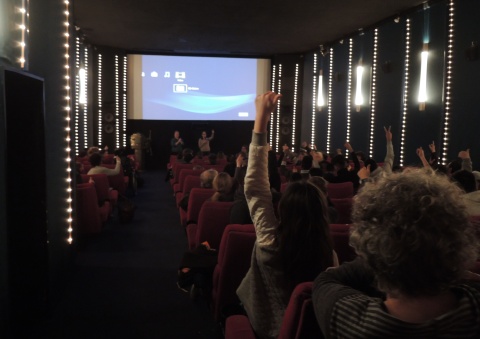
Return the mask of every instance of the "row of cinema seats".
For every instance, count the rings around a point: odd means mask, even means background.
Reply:
[[[79,234],[86,235],[98,233],[102,230],[103,226],[112,214],[118,201],[119,194],[125,194],[126,188],[126,183],[121,172],[118,176],[108,176],[105,174],[81,175],[83,183],[77,184],[76,189],[76,217],[77,221],[76,225]],[[89,182],[91,177],[94,182]]]
[[[329,183],[327,186],[327,193],[336,210],[338,214],[338,218],[335,223],[343,224],[347,224],[351,223],[351,214],[353,203],[354,190],[352,182],[346,182],[342,183]],[[288,181],[281,184],[281,192],[283,193],[288,185]]]
[[[189,209],[181,219],[182,225],[186,227],[188,243],[190,249],[194,248],[204,241],[208,241],[212,248],[218,249],[218,259],[213,275],[213,284],[209,302],[215,321],[223,322],[228,314],[224,310],[239,303],[236,291],[238,287],[250,266],[251,255],[256,238],[254,226],[250,225],[229,224],[229,210],[232,203],[207,201],[213,194],[213,190],[196,187],[199,183],[199,171],[184,168],[179,173],[180,178],[177,184],[176,198],[190,190]],[[321,338],[322,336],[314,315],[311,296],[312,282],[305,282],[297,286],[293,292],[283,321],[279,338]],[[339,258],[340,263],[353,260],[356,255],[349,243],[350,227],[348,223],[341,222],[337,224],[331,224],[330,227],[334,248]],[[353,197],[353,185],[349,183],[328,185],[328,195],[336,205],[339,215],[345,214],[349,221]],[[256,338],[247,317],[240,315],[227,317],[225,325],[225,339],[241,339]],[[343,212],[338,208],[337,201],[347,201],[347,209]],[[480,272],[480,262],[472,270],[476,272]]]
[[[214,193],[212,189],[199,188],[199,176],[201,172],[183,166],[178,172],[178,182],[172,182],[177,203],[186,192],[190,191],[188,212],[184,212],[180,208],[181,223],[186,229],[188,244],[188,248],[192,249],[207,240],[212,248],[218,249],[218,260],[213,275],[213,284],[210,299],[211,310],[216,321],[221,322],[227,316],[223,311],[232,305],[238,305],[239,301],[236,292],[238,287],[250,266],[251,255],[256,238],[255,230],[253,224],[229,224],[230,209],[233,203],[207,201]],[[286,313],[284,324],[282,328],[283,338],[303,337],[294,335],[300,327],[302,335],[320,332],[316,324],[311,305],[311,282],[299,285],[295,290]],[[355,253],[348,243],[349,233],[349,225],[341,224],[331,226],[331,233],[333,237],[335,249],[341,262],[353,260]],[[233,316],[228,318],[226,332],[227,337],[236,338],[240,335],[255,338],[247,317],[242,316]]]
[[[103,154],[101,162],[101,166],[103,166],[109,168],[115,168],[115,165],[114,154]],[[78,157],[76,158],[76,162],[80,162],[83,166],[83,172],[80,174],[87,174],[90,169],[91,169],[91,166],[88,155],[83,157]],[[129,155],[126,157],[130,160],[132,168],[136,171],[140,170],[140,164],[136,159],[135,155]]]

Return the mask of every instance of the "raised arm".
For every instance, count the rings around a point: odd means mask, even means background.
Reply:
[[[394,158],[394,152],[393,148],[392,139],[391,126],[389,126],[388,129],[385,126],[384,128],[386,139],[386,155],[384,159],[384,163],[383,168],[384,172],[391,175],[392,171]]]
[[[349,152],[349,156],[350,158],[353,162],[355,166],[354,172],[358,172],[360,168],[360,163],[352,147],[349,142],[345,142],[344,146]]]
[[[211,131],[211,136],[207,138],[206,139],[210,141],[211,140],[214,138],[214,130]]]
[[[472,166],[472,162],[470,156],[470,151],[471,150],[467,149],[464,151],[460,151],[458,155],[458,157],[462,159],[462,170],[466,170],[467,171],[472,172],[473,168]]]
[[[268,176],[268,155],[269,147],[267,143],[267,127],[271,112],[275,109],[277,101],[281,96],[272,92],[268,92],[257,97],[255,102],[256,106],[256,117],[252,137],[252,141],[250,145],[247,171],[245,179],[245,195],[253,222],[255,226],[257,237],[257,244],[265,246],[272,245],[275,239],[275,230],[278,224],[274,211]]]
[[[428,161],[426,160],[423,149],[422,147],[418,147],[416,152],[418,157],[419,157],[422,163],[425,168],[429,168],[431,167]]]

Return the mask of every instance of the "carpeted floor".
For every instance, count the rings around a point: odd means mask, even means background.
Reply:
[[[110,221],[100,235],[88,240],[81,251],[76,254],[74,273],[61,301],[54,308],[48,318],[46,333],[49,338],[213,338],[222,338],[205,302],[193,302],[186,293],[179,290],[176,285],[177,267],[187,244],[184,230],[180,227],[178,214],[170,185],[164,181],[165,173],[161,171],[143,172],[144,184],[133,199],[137,207],[134,219],[131,223],[121,224],[116,216]]]

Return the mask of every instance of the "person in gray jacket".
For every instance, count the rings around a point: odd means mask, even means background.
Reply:
[[[257,235],[251,259],[251,266],[236,292],[244,307],[250,322],[258,338],[277,338],[288,301],[295,286],[299,283],[313,280],[319,272],[337,264],[330,235],[326,198],[319,188],[307,181],[291,183],[280,200],[278,209],[279,221],[276,217],[273,204],[268,174],[268,160],[267,127],[269,118],[281,95],[268,92],[256,98],[256,118],[249,152],[247,173],[245,179],[245,194]]]

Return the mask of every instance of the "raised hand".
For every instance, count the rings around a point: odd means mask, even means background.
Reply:
[[[236,163],[237,167],[242,167],[243,161],[243,154],[241,153],[239,153],[236,159]]]
[[[424,151],[422,147],[418,147],[416,151],[417,155],[420,159],[424,159],[425,158]]]
[[[345,142],[344,146],[349,152],[353,152],[353,149],[349,142]]]
[[[392,141],[391,125],[390,127],[389,125],[388,130],[385,126],[384,129],[387,142],[388,141]]]
[[[365,166],[360,169],[357,173],[358,177],[362,180],[369,178],[370,176],[371,171],[370,170],[370,165],[366,166],[365,168]]]
[[[254,127],[254,131],[258,133],[262,133],[266,132],[268,122],[270,118],[270,114],[276,109],[277,101],[281,98],[281,94],[277,94],[270,91],[263,94],[257,96],[255,101],[256,109],[256,117]]]
[[[435,145],[433,140],[431,144],[429,144],[429,148],[431,153],[435,153],[436,151]]]
[[[459,158],[464,159],[469,159],[470,157],[469,149],[464,150],[466,151],[460,151],[458,155]]]

